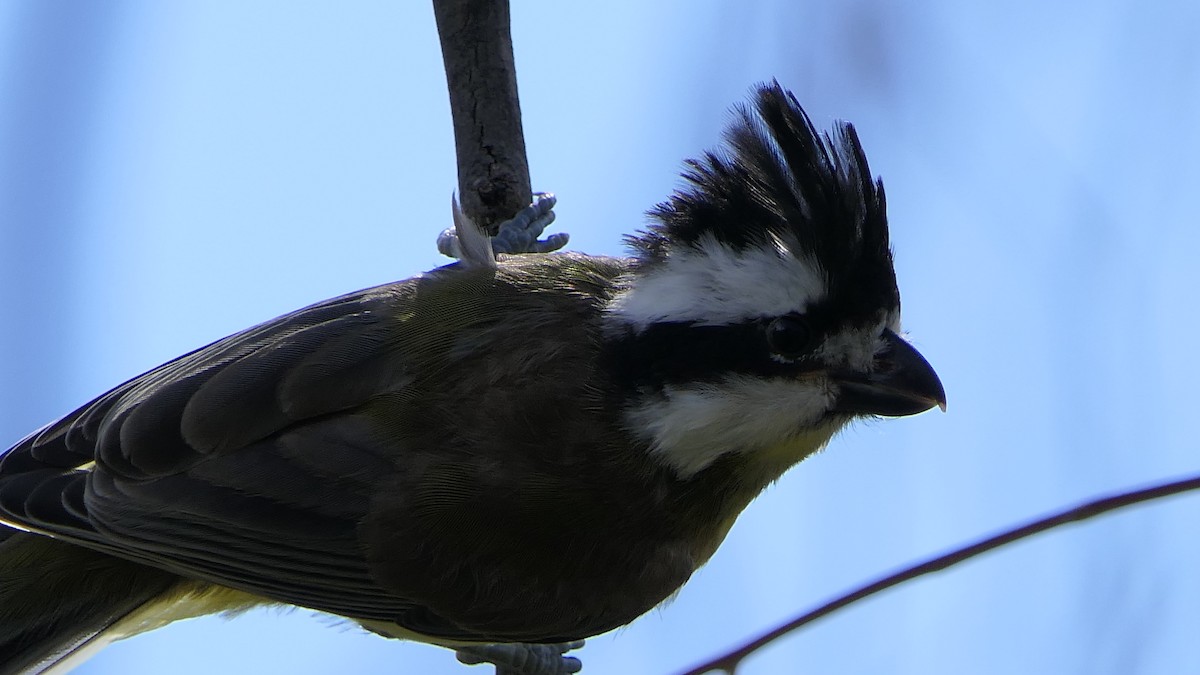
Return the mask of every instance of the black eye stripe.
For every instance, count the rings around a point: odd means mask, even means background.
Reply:
[[[609,367],[625,385],[639,387],[688,382],[714,381],[727,374],[742,374],[764,376],[791,374],[821,366],[803,361],[803,353],[814,346],[820,334],[808,322],[796,316],[789,316],[784,324],[777,324],[783,317],[750,320],[734,324],[706,325],[687,322],[676,322],[652,324],[640,332],[628,331],[606,342],[605,349]],[[776,332],[774,345],[771,335],[773,327],[803,330],[805,337],[788,330]],[[799,361],[781,362],[779,356]],[[802,336],[804,340],[803,351],[797,343]],[[786,354],[780,347],[788,348]]]

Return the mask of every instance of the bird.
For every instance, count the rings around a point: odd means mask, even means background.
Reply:
[[[23,439],[0,456],[0,673],[37,672],[78,659],[92,644],[149,630],[179,618],[269,604],[294,605],[343,617],[381,635],[447,645],[568,643],[622,627],[674,595],[714,553],[740,514],[761,491],[855,420],[913,415],[947,403],[936,371],[904,336],[882,181],[873,176],[854,126],[843,122],[820,132],[793,95],[774,81],[758,85],[732,115],[721,146],[686,163],[680,185],[627,240],[630,256],[606,257],[564,252],[497,255],[482,230],[455,211],[460,260],[414,277],[325,300],[225,338],[139,375]],[[526,217],[545,215],[546,201]]]

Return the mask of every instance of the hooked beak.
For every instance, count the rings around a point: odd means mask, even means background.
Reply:
[[[935,371],[919,352],[892,331],[885,328],[883,336],[887,347],[876,357],[875,367],[871,373],[849,372],[832,372],[831,379],[840,389],[834,406],[835,412],[889,416],[903,416],[917,414],[936,406],[946,411],[946,399],[943,387]]]

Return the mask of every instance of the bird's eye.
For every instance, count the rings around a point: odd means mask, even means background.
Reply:
[[[774,353],[785,358],[797,358],[807,351],[812,347],[812,339],[813,333],[805,319],[796,315],[787,315],[776,318],[770,322],[766,328],[766,335],[769,346]]]

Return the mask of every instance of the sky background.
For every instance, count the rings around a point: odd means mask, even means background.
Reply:
[[[866,0],[827,2],[515,2],[513,34],[533,184],[559,194],[557,230],[570,232],[575,251],[620,255],[622,234],[644,226],[644,212],[676,188],[681,161],[715,145],[730,109],[756,82],[776,78],[793,91],[821,127],[843,118],[855,122],[874,170],[886,182],[906,330],[943,378],[949,411],[855,426],[787,476],[749,507],[717,555],[671,603],[617,632],[593,639],[581,654],[591,675],[676,673],[851,587],[911,562],[1081,500],[1200,470],[1194,437],[1200,189],[1200,2],[1131,0],[984,3]],[[428,2],[120,1],[81,3],[0,1],[0,446],[9,443],[143,370],[220,337],[320,299],[440,266],[434,236],[448,224],[455,176],[452,130],[434,21]],[[854,606],[776,644],[744,663],[744,673],[1200,673],[1199,497],[1182,497],[1041,536]],[[382,639],[298,609],[194,620],[116,644],[76,673],[474,673],[443,649]]]

